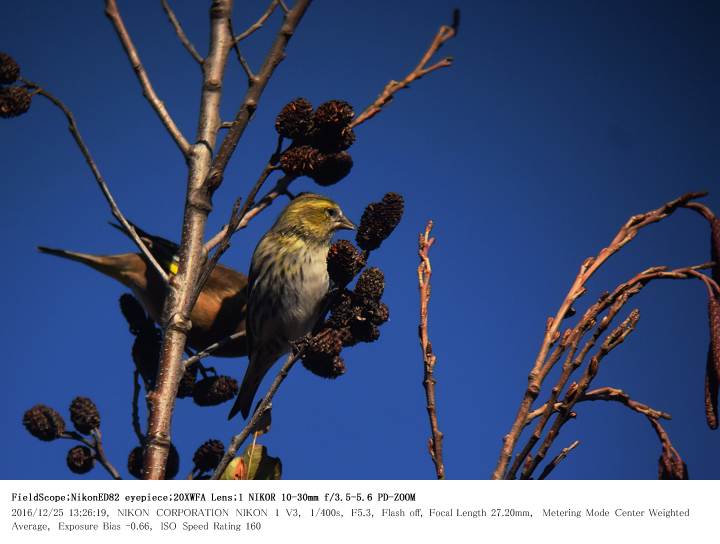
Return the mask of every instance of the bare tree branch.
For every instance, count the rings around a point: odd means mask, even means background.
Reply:
[[[226,467],[235,456],[237,452],[247,438],[253,431],[265,412],[270,407],[273,398],[282,383],[290,371],[301,355],[300,351],[293,350],[293,352],[289,355],[273,381],[268,391],[248,422],[241,432],[233,437],[225,452],[223,457],[211,478],[215,480],[219,479],[222,475]]]
[[[222,182],[225,169],[236,147],[257,107],[262,94],[276,68],[284,58],[287,45],[310,4],[312,0],[297,0],[292,8],[286,15],[276,38],[267,55],[259,72],[252,78],[248,89],[233,122],[233,126],[229,128],[212,163],[206,182],[207,189],[212,194]]]
[[[572,373],[581,366],[586,356],[595,345],[600,336],[606,331],[614,319],[631,297],[635,296],[649,282],[659,279],[692,279],[696,270],[710,267],[711,263],[671,270],[660,266],[647,269],[616,288],[612,293],[602,295],[596,304],[590,307],[575,328],[567,332],[557,349],[561,351],[567,349],[567,354],[560,376],[552,389],[549,400],[539,409],[529,414],[525,426],[533,419],[529,416],[538,412],[541,417],[529,439],[506,473],[505,478],[513,478],[525,458],[529,458],[530,452],[539,440],[553,412],[547,410],[547,406],[557,406],[556,402],[560,393],[566,385]],[[609,308],[608,312],[599,322],[596,329],[576,356],[578,344],[586,332],[594,326],[600,314]],[[559,357],[554,354],[543,369],[543,375],[547,375],[554,363]],[[582,400],[584,395],[583,391],[577,392],[577,384],[574,385],[573,397]],[[571,407],[563,407],[564,423],[571,415]]]
[[[188,332],[191,325],[189,318],[206,254],[203,250],[204,227],[211,208],[211,197],[222,181],[224,170],[275,68],[283,58],[285,48],[311,1],[298,0],[287,15],[275,41],[272,45],[260,72],[252,81],[233,126],[226,134],[217,156],[212,161],[212,152],[222,120],[219,116],[219,105],[225,67],[233,41],[228,22],[232,12],[232,0],[214,0],[210,9],[211,25],[210,51],[204,62],[203,87],[198,133],[189,157],[189,175],[178,270],[171,283],[165,303],[162,320],[165,332],[156,390],[148,395],[150,410],[144,462],[146,479],[162,479],[170,444],[169,434],[175,399],[184,368],[181,363]]]
[[[186,369],[195,363],[211,355],[216,351],[232,343],[236,340],[246,335],[244,331],[242,332],[236,332],[226,337],[219,341],[212,344],[201,351],[193,355],[184,361],[183,365]]]
[[[563,448],[559,454],[549,463],[545,467],[541,473],[538,479],[546,479],[549,474],[566,458],[569,453],[573,450],[580,444],[580,440],[576,440],[567,447]]]
[[[105,453],[102,441],[102,436],[99,428],[95,428],[92,432],[94,439],[94,443],[95,457],[106,470],[110,473],[113,478],[117,480],[122,479],[116,468],[110,463]]]
[[[239,62],[245,73],[248,79],[248,85],[252,85],[253,80],[255,76],[251,68],[246,60],[241,53],[238,45],[238,41],[233,41],[233,49]],[[232,23],[231,19],[228,19],[228,23],[231,34],[234,34]]]
[[[453,22],[451,26],[442,25],[416,67],[401,81],[390,80],[376,100],[351,122],[350,126],[354,127],[359,125],[378,114],[394,97],[397,92],[407,87],[416,80],[438,69],[451,66],[453,61],[452,57],[447,57],[429,66],[427,65],[443,44],[457,35],[459,23],[459,10],[455,10],[453,14]]]
[[[445,470],[443,462],[442,448],[443,434],[439,429],[436,405],[434,368],[437,360],[428,335],[428,309],[431,293],[431,286],[430,282],[432,271],[429,252],[436,238],[429,236],[433,226],[433,221],[428,221],[424,233],[419,235],[419,246],[418,251],[420,262],[417,272],[420,295],[420,313],[419,336],[424,366],[424,376],[423,383],[426,395],[426,404],[431,430],[431,437],[428,442],[429,453],[435,466],[437,480],[445,479]]]
[[[151,105],[184,156],[188,156],[191,151],[189,144],[171,117],[164,104],[158,97],[141,62],[140,58],[118,10],[115,0],[106,0],[106,14],[112,23],[125,50],[129,60],[143,90],[143,94]]]
[[[281,3],[277,0],[272,0],[269,6],[259,19],[244,31],[234,38],[234,44],[237,44],[261,28],[266,21],[271,16],[275,9]],[[289,11],[286,6],[282,6],[285,14]]]
[[[274,187],[263,196],[256,204],[253,202],[255,187],[260,188],[274,168],[272,165],[267,165],[250,194],[248,199],[245,200],[245,206],[249,203],[254,204],[243,213],[234,230],[232,231],[228,223],[205,244],[205,251],[209,252],[219,244],[227,237],[230,232],[236,232],[246,227],[250,220],[272,204],[276,198],[287,193],[289,184],[296,178],[289,176],[284,176],[277,181]]]
[[[162,322],[164,330],[164,337],[155,389],[148,394],[149,413],[147,435],[144,457],[144,478],[149,479],[163,479],[170,443],[170,429],[178,387],[184,371],[182,360],[188,332],[191,326],[189,316],[192,309],[192,295],[204,260],[203,247],[204,228],[211,206],[210,196],[204,185],[211,162],[212,153],[221,121],[219,111],[222,87],[227,60],[232,40],[227,23],[232,10],[232,0],[213,0],[210,10],[210,49],[203,66],[203,80],[198,128],[194,144],[188,155],[189,168],[182,235],[179,253],[178,271],[170,283],[163,311]]]
[[[654,409],[647,405],[634,400],[626,392],[621,389],[606,386],[592,390],[580,396],[577,402],[596,401],[614,401],[623,404],[630,409],[646,416],[658,419],[672,419],[671,415],[666,412]],[[549,404],[546,404],[532,411],[528,416],[527,424],[547,412]],[[561,411],[562,403],[558,402],[553,405],[553,412]]]
[[[623,342],[628,335],[634,330],[640,315],[637,310],[633,310],[627,318],[606,337],[597,353],[593,356],[580,381],[569,388],[563,401],[562,406],[544,440],[535,456],[529,457],[521,475],[522,479],[528,479],[534,470],[545,457],[553,442],[559,433],[561,428],[570,418],[570,413],[578,399],[584,394],[592,380],[596,377],[601,361],[614,349]]]
[[[581,322],[584,328],[577,328],[572,332],[560,335],[559,328],[565,316],[574,303],[586,292],[585,285],[597,269],[613,255],[633,239],[643,227],[664,219],[689,202],[706,195],[706,193],[688,193],[654,210],[631,217],[621,228],[608,246],[600,251],[596,257],[590,257],[584,261],[577,276],[554,317],[550,318],[540,350],[528,378],[528,386],[524,394],[517,414],[509,433],[503,438],[503,444],[497,465],[493,474],[493,479],[504,478],[510,458],[525,424],[533,402],[539,394],[543,381],[566,347],[576,345],[580,338],[592,324],[593,317],[587,314]],[[550,350],[559,337],[563,339],[554,352],[549,356]],[[604,309],[609,305],[605,302],[601,305]],[[572,365],[572,359],[567,365]]]
[[[182,26],[174,13],[167,0],[160,0],[163,8],[179,39],[188,52],[198,64],[202,65],[204,59],[198,52],[183,30]]]
[[[134,228],[125,217],[118,206],[108,186],[81,135],[73,114],[69,108],[60,100],[34,82],[21,78],[24,84],[33,89],[35,93],[44,97],[63,112],[67,120],[69,129],[109,206],[112,214],[116,218],[144,256],[160,276],[167,283],[168,275],[151,253],[145,244],[140,238]]]

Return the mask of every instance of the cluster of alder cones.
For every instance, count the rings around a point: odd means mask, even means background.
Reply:
[[[25,113],[29,110],[32,99],[32,94],[24,87],[17,85],[20,77],[20,66],[12,57],[5,53],[0,52],[0,117],[5,118],[10,118],[19,116]]]
[[[275,127],[280,136],[292,140],[291,145],[279,156],[279,167],[286,175],[294,177],[308,176],[321,186],[333,185],[348,175],[353,166],[353,160],[347,150],[355,141],[356,137],[351,125],[354,115],[354,110],[350,104],[341,100],[331,100],[323,103],[314,111],[310,102],[303,98],[298,98],[286,104],[276,118]]]

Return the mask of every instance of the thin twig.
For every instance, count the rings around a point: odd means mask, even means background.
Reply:
[[[234,38],[234,44],[236,44],[248,37],[256,31],[259,30],[271,15],[279,4],[279,0],[272,0],[269,6],[259,19],[244,31]],[[286,14],[289,10],[285,6],[283,10]]]
[[[241,53],[238,44],[238,40],[234,40],[232,44],[233,49],[239,62],[245,73],[248,79],[248,84],[251,85],[254,78],[255,77],[252,70],[247,61]],[[234,33],[231,19],[229,17],[228,22],[230,33],[234,35]]]
[[[378,114],[384,106],[392,100],[397,92],[408,87],[411,83],[436,70],[451,66],[453,62],[452,57],[447,57],[429,66],[430,61],[443,44],[457,35],[459,23],[459,10],[454,10],[453,15],[453,21],[451,25],[442,25],[428,48],[415,68],[401,81],[390,80],[374,102],[370,105],[351,122],[350,126],[354,127],[359,125]]]
[[[198,52],[185,33],[180,23],[167,0],[160,0],[163,8],[179,39],[188,52],[198,64],[202,65],[204,59]]]
[[[138,53],[125,26],[116,4],[115,0],[106,0],[106,15],[112,23],[124,48],[133,69],[143,90],[143,94],[151,105],[184,156],[188,156],[191,150],[190,145],[168,112],[164,104],[158,97],[143,66]]]
[[[21,78],[24,84],[34,89],[35,93],[44,97],[63,112],[67,120],[69,129],[109,206],[112,214],[119,222],[138,248],[166,284],[169,276],[155,258],[121,211],[116,202],[108,186],[81,135],[73,113],[63,102],[34,82]]]
[[[235,456],[237,452],[247,438],[253,431],[267,409],[271,404],[273,398],[282,383],[285,379],[295,363],[301,357],[301,352],[294,350],[288,357],[273,381],[265,396],[242,431],[233,437],[225,452],[223,457],[211,478],[215,480],[219,479],[222,475],[226,467]]]
[[[211,355],[216,351],[232,343],[236,340],[245,336],[245,331],[240,332],[236,332],[212,344],[201,351],[191,356],[182,363],[186,370],[193,364]]]
[[[546,479],[549,474],[566,458],[569,453],[573,450],[580,444],[580,440],[576,440],[567,447],[563,448],[559,454],[549,463],[544,468],[539,477],[540,480]]]
[[[621,228],[608,246],[600,251],[597,256],[586,259],[583,263],[578,274],[554,317],[549,321],[541,347],[528,378],[528,386],[524,393],[515,419],[509,432],[504,438],[498,462],[491,478],[500,479],[504,477],[511,457],[534,401],[539,394],[540,388],[552,365],[548,364],[548,353],[558,337],[559,328],[570,307],[585,293],[585,285],[597,269],[613,255],[633,239],[643,227],[664,219],[689,202],[707,194],[699,192],[686,194],[654,210],[631,217]]]
[[[95,428],[92,432],[94,440],[95,457],[100,463],[111,475],[114,479],[118,480],[122,479],[119,473],[108,459],[104,451],[102,440],[102,436],[99,428]]]
[[[275,186],[262,197],[258,202],[247,209],[239,220],[234,230],[230,229],[228,224],[222,227],[219,232],[212,237],[204,246],[205,251],[209,252],[224,240],[228,236],[246,227],[250,220],[272,204],[276,198],[286,193],[291,182],[297,178],[289,176],[284,176],[276,182]],[[251,193],[245,201],[245,206],[252,202],[254,197],[253,192],[256,187],[259,188],[272,170],[266,167]]]
[[[715,215],[710,208],[703,204],[698,202],[687,202],[683,207],[690,209],[697,212],[704,217],[707,221],[711,222],[715,219]]]
[[[423,383],[426,395],[426,406],[430,423],[431,437],[428,441],[429,452],[435,467],[437,479],[445,479],[445,470],[443,462],[442,449],[443,433],[439,430],[436,405],[434,368],[437,360],[428,336],[428,309],[431,293],[431,286],[430,281],[432,273],[429,251],[436,239],[430,236],[433,225],[433,221],[428,221],[424,233],[420,233],[418,252],[420,263],[417,270],[420,295],[420,313],[419,336],[424,366],[424,374]]]

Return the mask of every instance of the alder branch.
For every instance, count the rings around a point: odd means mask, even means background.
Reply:
[[[164,104],[158,97],[143,66],[138,53],[125,26],[116,4],[115,0],[106,0],[106,15],[111,21],[122,44],[143,91],[143,94],[154,110],[184,156],[187,157],[191,151],[190,145],[168,112]]]
[[[144,479],[163,479],[170,445],[170,430],[178,387],[184,371],[182,362],[188,332],[191,326],[189,316],[192,309],[192,295],[204,260],[203,245],[204,231],[208,215],[212,207],[210,195],[204,185],[211,163],[212,155],[221,121],[219,111],[224,74],[232,39],[227,23],[232,10],[232,0],[213,0],[210,10],[210,46],[208,55],[203,64],[203,77],[199,119],[195,142],[188,152],[188,175],[182,234],[179,253],[178,271],[170,283],[161,318],[164,335],[155,390],[148,393],[148,423],[144,457]]]
[[[95,457],[100,463],[110,474],[116,480],[122,479],[119,473],[108,459],[105,453],[102,441],[102,437],[99,427],[91,431],[94,438],[94,443]]]
[[[236,332],[212,344],[201,351],[191,356],[182,363],[186,370],[195,363],[211,355],[216,351],[232,343],[237,339],[245,336],[245,331],[241,332]]]
[[[167,0],[161,0],[162,6],[169,20],[182,44],[191,56],[198,64],[202,65],[204,59],[198,52],[183,30],[182,26],[174,13]]]
[[[592,381],[597,375],[601,361],[614,349],[621,344],[635,328],[640,315],[636,308],[621,324],[608,334],[597,353],[593,356],[580,381],[569,388],[564,398],[562,406],[544,440],[535,456],[529,457],[521,475],[521,479],[528,479],[540,462],[544,459],[563,425],[570,419],[570,414],[578,398],[583,395]]]
[[[426,395],[426,406],[430,423],[431,437],[428,441],[428,447],[431,458],[435,466],[437,480],[445,479],[445,472],[442,448],[443,434],[439,428],[437,414],[435,392],[436,381],[434,375],[434,370],[437,359],[433,351],[428,334],[428,309],[431,293],[431,286],[430,282],[432,271],[429,252],[436,239],[430,236],[433,225],[433,221],[428,221],[424,233],[419,235],[419,246],[418,251],[420,262],[417,272],[420,295],[420,322],[418,331],[424,366],[424,376],[423,383]]]
[[[563,448],[559,454],[549,463],[545,467],[541,473],[539,477],[540,480],[546,479],[549,474],[566,458],[569,453],[573,450],[580,444],[580,440],[576,440],[567,447]]]
[[[564,388],[573,372],[581,366],[587,354],[594,346],[601,334],[606,330],[629,299],[637,294],[649,282],[658,279],[693,279],[698,270],[709,268],[711,263],[703,264],[671,270],[661,266],[653,267],[638,274],[615,289],[612,294],[607,293],[601,296],[597,303],[591,306],[574,329],[567,331],[557,349],[562,350],[567,348],[568,352],[556,385],[552,388],[549,400],[539,409],[531,413],[539,415],[531,418],[530,413],[523,427],[536,417],[541,417],[527,443],[514,460],[504,478],[513,479],[524,459],[529,458],[530,452],[539,440],[553,412],[547,410],[547,406],[555,406],[559,394]],[[601,319],[593,335],[585,344],[577,356],[575,355],[580,339],[594,326],[599,314],[609,308],[607,315]],[[547,364],[543,371],[545,376],[551,369]],[[557,361],[558,357],[551,357],[550,361]]]
[[[259,30],[280,4],[279,0],[273,0],[269,6],[259,19],[244,31],[234,38],[234,45],[245,39],[258,30]],[[283,12],[287,13],[289,10],[285,6]]]
[[[240,51],[237,41],[233,41],[232,46],[238,60],[246,75],[248,79],[248,85],[251,85],[253,80],[254,76],[253,72],[247,61],[243,56]],[[234,35],[232,20],[228,19],[229,30],[232,35]]]
[[[633,239],[642,228],[666,218],[691,201],[708,194],[699,192],[686,194],[654,210],[633,216],[622,226],[609,245],[601,250],[597,256],[587,258],[583,263],[573,283],[554,317],[549,318],[544,337],[538,355],[528,376],[528,386],[523,395],[517,414],[509,432],[504,438],[498,462],[491,478],[500,480],[506,473],[511,456],[524,427],[533,402],[539,394],[543,381],[568,345],[573,351],[588,328],[594,325],[592,314],[580,321],[585,329],[575,329],[575,333],[566,331],[562,336],[559,332],[560,325],[572,306],[586,291],[585,285],[597,269],[613,255]],[[548,356],[550,350],[559,338],[563,338],[555,351]],[[604,302],[599,306],[608,307]]]
[[[220,478],[228,465],[244,442],[256,427],[265,412],[271,405],[272,399],[294,365],[301,356],[301,351],[294,349],[288,357],[273,381],[268,391],[258,406],[250,419],[241,432],[233,437],[224,454],[211,479],[216,480]]]
[[[391,80],[372,104],[368,107],[350,123],[350,127],[356,127],[379,113],[394,97],[397,92],[408,87],[411,83],[436,70],[451,66],[453,62],[452,57],[447,57],[429,66],[427,65],[443,44],[457,35],[459,24],[459,10],[455,9],[453,13],[453,21],[450,26],[442,25],[416,67],[401,81]]]
[[[225,169],[236,147],[257,107],[263,92],[276,68],[285,57],[285,50],[296,29],[310,4],[312,0],[297,0],[291,10],[286,13],[282,24],[273,44],[267,54],[260,71],[250,79],[249,87],[231,126],[228,130],[213,161],[205,183],[208,190],[211,194],[221,185]]]
[[[107,183],[101,173],[81,135],[73,113],[61,100],[35,83],[23,78],[19,78],[25,85],[33,89],[34,93],[44,97],[63,112],[67,120],[69,130],[81,152],[109,206],[112,214],[132,240],[147,260],[164,281],[168,283],[168,275],[149,250],[118,206],[111,192]]]
[[[205,253],[207,253],[220,244],[228,235],[245,228],[250,221],[257,215],[272,204],[276,198],[284,194],[287,194],[290,183],[296,179],[296,177],[284,176],[278,180],[273,188],[269,191],[255,204],[253,200],[257,192],[271,172],[275,170],[274,166],[268,164],[245,201],[245,205],[249,206],[238,221],[233,231],[228,223],[204,245]]]
[[[580,397],[577,402],[600,401],[617,402],[622,404],[632,410],[651,418],[668,420],[672,419],[671,415],[666,412],[654,409],[646,404],[633,400],[630,395],[621,389],[606,386],[587,392]],[[543,414],[547,411],[549,405],[546,404],[531,412],[528,416],[527,424]],[[562,402],[556,402],[553,407],[553,411],[558,412],[562,406]]]
[[[712,222],[716,218],[715,215],[710,208],[703,204],[698,202],[687,202],[683,207],[695,211],[705,218],[707,221]]]

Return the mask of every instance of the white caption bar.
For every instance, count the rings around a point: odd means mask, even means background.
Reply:
[[[52,481],[2,481],[3,541],[17,543],[44,541],[56,543],[107,542],[184,542],[196,538],[227,537],[252,542],[308,542],[367,542],[368,537],[384,542],[399,538],[425,542],[496,542],[530,537],[534,543],[581,539],[583,543],[649,541],[654,543],[696,541],[713,532],[717,518],[716,481],[549,481],[541,482],[437,481],[354,481],[218,482],[196,481],[148,482]]]

